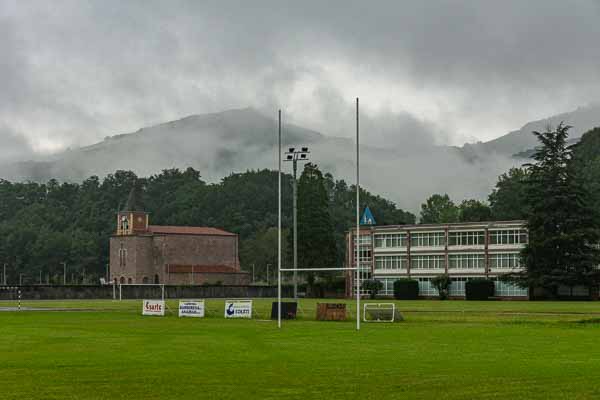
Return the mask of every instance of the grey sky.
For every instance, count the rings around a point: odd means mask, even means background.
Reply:
[[[268,112],[281,107],[295,123],[332,135],[352,135],[354,97],[361,96],[365,136],[373,143],[398,146],[425,143],[452,144],[491,139],[530,121],[600,100],[600,1],[376,1],[287,1],[217,1],[213,2],[141,1],[0,1],[0,159],[20,159],[31,151],[48,152],[94,142],[106,136],[189,115],[249,106]]]

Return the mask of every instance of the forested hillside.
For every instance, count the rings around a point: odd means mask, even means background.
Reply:
[[[67,262],[67,282],[81,283],[85,272],[88,282],[97,282],[97,278],[104,275],[108,258],[109,237],[115,230],[116,212],[124,207],[130,191],[135,186],[139,188],[141,206],[150,213],[151,224],[202,226],[219,227],[240,234],[240,253],[242,268],[250,271],[254,263],[258,277],[263,278],[267,264],[276,265],[277,234],[277,172],[268,170],[251,171],[229,175],[216,184],[207,184],[196,170],[189,168],[184,171],[172,169],[147,178],[139,177],[129,171],[117,171],[103,179],[93,176],[79,184],[50,181],[44,184],[32,183],[16,183],[0,180],[0,264],[7,264],[8,281],[14,283],[22,279],[23,283],[62,282],[63,267],[61,263]],[[324,181],[328,194],[329,210],[335,230],[337,265],[343,262],[343,232],[353,224],[355,208],[354,187],[325,173]],[[394,203],[362,190],[361,205],[369,205],[379,223],[414,223],[415,216],[397,208]],[[284,233],[291,231],[292,179],[290,175],[283,175],[283,219]],[[320,221],[309,221],[316,224]]]

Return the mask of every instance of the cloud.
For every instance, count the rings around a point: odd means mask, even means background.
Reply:
[[[281,107],[286,120],[331,136],[354,137],[354,98],[361,97],[362,142],[378,147],[393,148],[401,155],[426,154],[431,145],[460,144],[466,140],[487,140],[517,128],[524,123],[599,100],[600,30],[600,4],[593,0],[571,3],[555,0],[488,2],[458,1],[403,2],[393,1],[372,3],[361,1],[327,2],[227,1],[107,1],[0,2],[0,139],[12,144],[0,152],[0,160],[57,151],[67,147],[94,143],[104,137],[191,115],[252,106],[271,116]],[[430,163],[427,172],[443,177],[443,164]],[[406,170],[414,169],[422,159],[416,157]],[[381,168],[395,170],[388,163]],[[493,165],[505,165],[504,159]]]

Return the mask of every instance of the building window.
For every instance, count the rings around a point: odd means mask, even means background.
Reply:
[[[452,296],[465,296],[466,292],[466,282],[469,278],[462,278],[458,277],[460,278],[452,278],[451,281],[449,288],[449,295]]]
[[[485,231],[462,231],[454,232],[450,231],[448,237],[448,242],[449,246],[464,246],[485,245]]]
[[[377,280],[381,281],[383,285],[383,288],[378,292],[380,295],[387,296],[392,296],[394,293],[394,282],[399,278],[378,278]]]
[[[120,267],[124,267],[126,266],[127,254],[127,249],[125,249],[123,243],[120,244],[119,255],[119,263]]]
[[[143,284],[148,284],[149,282],[149,281],[148,277],[143,277],[143,281],[142,279]]]
[[[419,294],[419,296],[439,296],[439,292],[438,291],[431,283],[431,278],[418,278]]]
[[[411,269],[445,269],[445,257],[442,255],[415,255],[411,257]]]
[[[445,245],[445,232],[430,232],[426,233],[411,233],[411,247],[439,247]]]
[[[125,283],[125,278],[123,277],[120,278],[120,283],[123,284]]]
[[[495,245],[503,245],[522,244],[526,244],[528,241],[527,232],[523,229],[508,229],[506,230],[494,230],[490,231],[490,244]]]
[[[449,260],[448,269],[481,269],[485,268],[485,254],[469,253],[462,253],[460,254],[453,254],[449,255],[448,262]]]
[[[398,270],[407,268],[407,257],[399,255],[393,255],[389,256],[375,256],[375,270]]]
[[[407,233],[398,233],[396,234],[379,234],[375,235],[375,239],[374,246],[376,248],[390,248],[407,247]]]
[[[128,284],[131,284],[132,282],[132,278],[128,278]]]
[[[495,253],[490,255],[490,268],[499,269],[514,269],[522,267],[521,262],[520,253]]]
[[[513,283],[509,282],[503,282],[498,279],[494,282],[495,284],[495,296],[508,296],[515,297],[528,296],[528,288],[522,288]]]
[[[359,242],[360,246],[369,246],[372,244],[372,240],[371,235],[360,235],[360,239]],[[354,235],[353,240],[354,245],[356,245],[356,235],[355,237]]]

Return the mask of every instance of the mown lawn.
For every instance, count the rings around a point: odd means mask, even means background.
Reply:
[[[499,302],[431,301],[397,302],[407,320],[394,324],[363,324],[360,332],[355,331],[355,322],[314,322],[315,300],[301,300],[300,321],[285,321],[280,331],[274,322],[266,322],[271,300],[256,301],[257,318],[253,320],[223,320],[223,300],[207,301],[208,316],[204,319],[180,319],[173,315],[162,317],[141,317],[141,301],[102,301],[24,302],[25,306],[89,308],[97,311],[57,312],[0,312],[0,399],[376,399],[600,399],[600,302]],[[15,302],[0,302],[0,307],[12,306]],[[169,301],[171,308],[175,310],[177,302]]]

